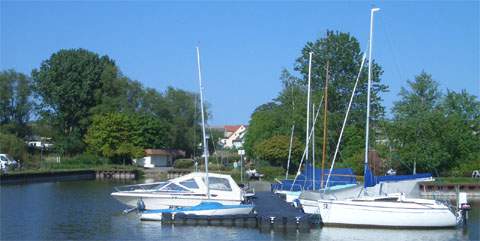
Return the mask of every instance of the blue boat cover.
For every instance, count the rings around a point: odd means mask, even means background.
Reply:
[[[411,175],[399,175],[379,176],[374,176],[370,169],[371,168],[365,168],[364,179],[364,187],[371,187],[381,182],[393,182],[407,180],[411,180],[423,178],[429,178],[433,177],[431,173],[422,173]]]
[[[293,191],[312,190],[314,186],[316,190],[320,189],[321,184],[322,172],[321,168],[315,168],[315,181],[313,181],[313,170],[312,165],[306,165],[305,169],[302,172],[295,181],[293,180],[282,180],[281,183],[275,183],[271,184],[271,190],[289,190]],[[332,170],[332,174],[329,181],[329,186],[332,186],[348,184],[357,184],[356,178],[351,168],[337,168]],[[324,186],[328,177],[329,169],[323,170],[324,176],[323,174]]]

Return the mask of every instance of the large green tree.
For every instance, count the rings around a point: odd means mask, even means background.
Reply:
[[[297,77],[283,69],[280,79],[283,84],[283,88],[277,97],[271,102],[263,105],[256,109],[252,115],[246,139],[246,148],[249,154],[256,156],[255,145],[277,134],[290,136],[291,125],[295,125],[295,137],[305,145],[305,138],[308,67],[309,52],[313,52],[312,67],[312,102],[318,109],[323,97],[328,64],[328,115],[327,130],[328,134],[327,145],[328,154],[327,161],[332,157],[334,148],[337,143],[339,133],[356,78],[359,73],[363,55],[358,40],[354,37],[347,33],[327,31],[326,36],[312,42],[307,42],[295,64],[295,70],[298,75]],[[360,74],[359,82],[349,117],[348,126],[352,130],[345,133],[344,140],[354,143],[355,150],[350,149],[339,156],[340,161],[352,158],[362,151],[363,146],[358,144],[357,138],[349,137],[350,134],[355,135],[364,131],[365,125],[367,86],[367,60]],[[374,61],[372,65],[372,87],[371,124],[372,128],[377,128],[384,115],[384,108],[381,103],[381,93],[387,91],[387,86],[381,83],[382,68]],[[323,139],[323,105],[315,125],[316,133],[315,137],[317,150],[321,150]],[[375,131],[370,138],[375,139]],[[313,123],[313,112],[310,119]],[[319,155],[315,159],[320,160]]]
[[[41,116],[49,120],[56,129],[60,130],[60,136],[67,136],[72,135],[81,138],[85,133],[90,123],[90,110],[102,102],[102,97],[116,90],[111,88],[113,83],[117,79],[118,71],[113,60],[106,56],[102,56],[84,49],[69,49],[67,50],[61,50],[55,53],[48,59],[42,62],[40,68],[32,70],[32,76],[35,90],[39,98]]]
[[[198,95],[194,93],[170,87],[164,92],[164,101],[158,104],[160,105],[156,111],[160,115],[165,115],[169,117],[167,118],[172,125],[172,145],[177,148],[182,149],[186,151],[187,156],[193,155],[193,150],[197,144],[201,142],[201,128],[200,105]],[[207,113],[205,117],[207,121],[209,116],[208,108],[207,104],[205,110]],[[163,105],[164,108],[159,108]]]
[[[465,163],[477,161],[480,156],[480,138],[479,134],[480,118],[480,102],[473,96],[464,91],[457,93],[449,90],[445,97],[438,88],[438,83],[428,74],[424,72],[415,77],[415,81],[408,81],[409,88],[402,88],[400,92],[401,99],[395,103],[393,110],[394,117],[389,129],[389,138],[397,157],[397,162],[408,165],[407,172],[412,170],[433,172],[437,174],[448,174],[448,171]]]
[[[27,125],[32,111],[31,90],[31,85],[29,77],[21,73],[19,73],[13,70],[0,71],[0,88],[1,92],[0,97],[0,123],[2,132],[8,132],[22,138],[29,134],[29,129]]]
[[[142,156],[145,148],[167,148],[171,146],[170,124],[157,118],[151,116],[141,115],[130,115],[123,113],[109,113],[111,114],[94,115],[92,124],[89,128],[85,138],[89,151],[95,154],[109,158],[115,162],[123,161]]]

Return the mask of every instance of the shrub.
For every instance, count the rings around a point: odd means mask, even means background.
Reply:
[[[60,163],[48,163],[46,167],[55,169],[72,168],[88,168],[103,165],[109,163],[108,159],[97,156],[93,154],[80,154],[75,156],[63,158]]]
[[[193,159],[178,159],[174,161],[174,168],[181,169],[186,169],[190,168],[194,166],[194,162]]]
[[[273,180],[273,179],[281,177],[284,177],[285,173],[285,171],[282,167],[268,166],[261,166],[257,168],[257,171],[262,174],[264,174],[264,177],[269,180]]]
[[[27,157],[26,144],[19,138],[14,135],[0,133],[0,153],[3,153],[11,155],[15,160],[19,160],[24,161]]]
[[[451,170],[450,173],[452,176],[459,177],[471,177],[473,171],[476,170],[480,170],[480,161],[469,161],[471,162],[467,162],[463,163],[456,167]]]

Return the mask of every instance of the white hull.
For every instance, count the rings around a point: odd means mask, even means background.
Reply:
[[[206,196],[192,196],[176,195],[178,196],[170,195],[146,194],[136,194],[122,193],[119,192],[115,193],[111,193],[113,197],[124,204],[130,207],[137,207],[137,201],[142,200],[145,206],[145,209],[165,209],[173,207],[190,207],[198,205],[203,201],[208,200]],[[241,200],[228,200],[212,198],[209,200],[218,202],[224,205],[237,205],[241,203]]]
[[[244,206],[246,207],[228,208],[217,209],[207,210],[198,210],[175,212],[171,212],[172,214],[176,214],[180,213],[190,215],[214,216],[240,215],[246,215],[251,213],[253,208],[253,206]],[[140,218],[141,220],[160,221],[162,220],[162,215],[161,211],[156,213],[142,213],[141,217]]]
[[[390,227],[405,227],[414,228],[424,227],[429,228],[452,227],[457,225],[457,216],[449,210],[447,206],[434,202],[436,201],[418,199],[419,202],[411,201],[382,201],[354,200],[336,201],[318,200],[319,213],[325,225],[367,226]],[[423,201],[432,201],[427,203]]]
[[[331,190],[327,191],[325,194],[321,191],[305,191],[300,195],[299,199],[303,209],[305,213],[312,214],[319,214],[318,203],[319,200],[344,200],[353,198],[357,196],[361,193],[363,187],[360,185],[353,187],[343,188],[345,189]],[[418,197],[420,193],[418,183],[424,181],[430,181],[434,179],[428,178],[424,179],[420,179],[408,180],[393,182],[380,183],[372,187],[367,188],[367,193],[374,195],[385,195],[385,193],[404,193],[408,197]]]

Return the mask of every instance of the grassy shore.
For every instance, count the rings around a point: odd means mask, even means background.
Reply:
[[[438,177],[436,178],[435,179],[435,183],[438,184],[480,184],[480,178],[462,177]]]
[[[52,167],[30,168],[25,168],[27,169],[22,168],[13,170],[9,170],[6,174],[8,175],[23,174],[30,174],[53,173],[59,173],[77,171],[135,171],[141,175],[143,174],[143,169],[135,166],[129,165],[102,165],[100,166],[85,167],[71,166],[57,166],[53,168]]]

